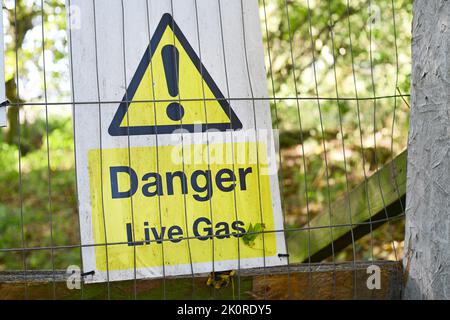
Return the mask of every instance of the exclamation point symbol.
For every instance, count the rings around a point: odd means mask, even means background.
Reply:
[[[176,47],[172,45],[167,45],[163,47],[161,52],[162,56],[165,74],[168,90],[169,94],[173,97],[178,96],[179,92],[179,53]],[[181,104],[177,102],[173,102],[168,105],[166,111],[167,115],[170,119],[174,121],[178,121],[182,119],[184,115],[184,109]]]

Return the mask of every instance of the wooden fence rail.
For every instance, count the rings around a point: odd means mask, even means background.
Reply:
[[[227,286],[219,289],[213,288],[207,285],[208,274],[201,274],[194,277],[171,277],[164,279],[150,279],[133,281],[113,282],[109,284],[110,299],[243,299],[399,299],[401,295],[402,271],[400,262],[384,261],[364,262],[330,264],[297,264],[284,267],[272,267],[264,269],[251,269],[238,271]],[[16,272],[0,272],[0,299],[108,299],[107,284],[103,283],[82,285],[83,290],[69,290],[66,283],[68,275],[63,271],[56,272],[32,271],[26,272],[26,282],[22,271]],[[380,267],[381,289],[369,289],[366,284],[368,278],[367,267],[374,264]]]
[[[331,204],[331,212],[326,210],[310,221],[303,231],[286,232],[291,262],[319,262],[332,255],[332,247],[336,253],[358,239],[395,217],[404,213],[406,193],[406,169],[407,149],[393,160],[381,168],[366,180],[349,192],[349,194]]]

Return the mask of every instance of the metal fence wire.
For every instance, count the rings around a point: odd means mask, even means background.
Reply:
[[[270,105],[272,127],[276,133],[278,176],[283,222],[283,228],[265,228],[262,219],[259,229],[247,230],[248,238],[262,237],[262,246],[268,234],[284,234],[287,252],[277,252],[287,263],[277,269],[289,277],[296,266],[305,267],[314,283],[313,272],[324,265],[336,270],[339,265],[353,266],[362,261],[401,260],[403,254],[404,202],[405,196],[410,60],[410,27],[412,3],[406,0],[377,1],[371,0],[253,0],[258,3],[261,35],[263,39],[268,97],[256,97],[252,89],[247,97],[232,96],[229,85],[230,71],[223,33],[229,26],[222,19],[227,0],[169,0],[175,22],[178,6],[189,6],[194,10],[199,42],[202,29],[198,19],[204,1],[214,2],[222,47],[215,49],[223,61],[226,86],[220,88],[229,104],[246,101],[255,120],[262,100]],[[189,280],[174,286],[169,280],[164,261],[167,239],[162,239],[163,274],[158,287],[141,288],[136,270],[140,256],[134,245],[134,276],[126,293],[119,293],[118,284],[110,280],[108,267],[116,258],[110,248],[114,246],[128,246],[128,242],[108,242],[107,227],[103,228],[105,242],[82,243],[78,203],[76,129],[83,128],[76,116],[76,108],[94,108],[99,112],[109,105],[130,104],[126,89],[131,81],[126,70],[125,27],[134,23],[125,14],[127,0],[115,0],[122,8],[120,21],[123,64],[109,66],[122,72],[124,101],[104,99],[100,91],[99,61],[107,58],[98,52],[99,32],[100,0],[88,0],[92,12],[82,12],[68,0],[3,0],[6,94],[8,101],[7,126],[0,131],[0,274],[14,274],[18,280],[16,298],[36,298],[41,294],[31,285],[42,276],[51,283],[50,296],[57,299],[65,296],[58,285],[68,268],[79,268],[82,279],[91,276],[91,270],[83,269],[82,248],[105,246],[107,281],[101,285],[101,297],[158,298],[169,299],[178,291],[186,298],[196,298],[204,283],[199,281],[191,257]],[[74,74],[78,66],[73,64],[71,33],[85,16],[93,16],[94,57],[98,99],[83,101],[74,97]],[[235,299],[246,297],[245,271],[238,256],[237,269],[224,272],[215,270],[215,248],[222,244],[212,234],[211,268],[209,297],[221,297],[221,286],[231,288]],[[233,21],[241,21],[243,58],[250,89],[252,85],[249,63],[252,42],[246,41],[244,11]],[[150,22],[154,0],[130,0],[139,4]],[[81,281],[81,288],[75,291],[75,298],[91,298],[90,285]],[[267,266],[265,255],[257,272],[264,279],[272,274],[274,267]],[[290,281],[284,284],[288,297],[303,289]],[[190,234],[180,237],[182,243],[186,242],[191,256],[190,243],[201,236]],[[155,98],[138,102],[150,105],[169,101]],[[204,94],[194,101],[205,107],[208,99]],[[129,150],[132,136],[127,134],[130,163],[134,154]],[[189,101],[180,94],[177,99],[180,105]],[[203,51],[200,45],[195,50],[201,61]],[[266,194],[259,188],[259,206]],[[161,208],[159,203],[159,223],[163,226]],[[245,239],[241,238],[236,241],[239,250]],[[131,202],[132,218],[137,215]],[[261,294],[263,299],[268,293],[266,287]],[[185,194],[183,208],[187,219]],[[148,40],[153,37],[148,26]],[[100,160],[103,148],[100,137]],[[334,275],[334,290],[338,290]],[[212,223],[218,219],[211,214]]]

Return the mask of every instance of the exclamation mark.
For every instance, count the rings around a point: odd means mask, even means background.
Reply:
[[[179,92],[179,53],[176,47],[172,45],[167,45],[163,47],[161,52],[162,56],[165,74],[168,91],[171,96],[174,97],[178,96]],[[168,105],[166,111],[167,115],[171,120],[176,121],[181,120],[184,115],[184,109],[180,103],[174,102]]]

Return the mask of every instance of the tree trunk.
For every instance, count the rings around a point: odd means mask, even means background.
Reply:
[[[412,59],[411,114],[408,153],[408,171],[405,246],[406,250],[403,264],[405,269],[405,282],[404,299],[450,299],[450,152],[450,63],[449,59],[450,49],[450,1],[438,0],[416,0],[413,5],[412,50]]]
[[[6,132],[6,135],[5,139],[8,144],[16,144],[18,135],[18,126],[19,106],[9,106],[7,110],[8,128]],[[17,96],[17,92],[16,87],[15,78],[10,78],[5,84],[6,92],[6,96],[11,102],[16,103],[20,102]]]

